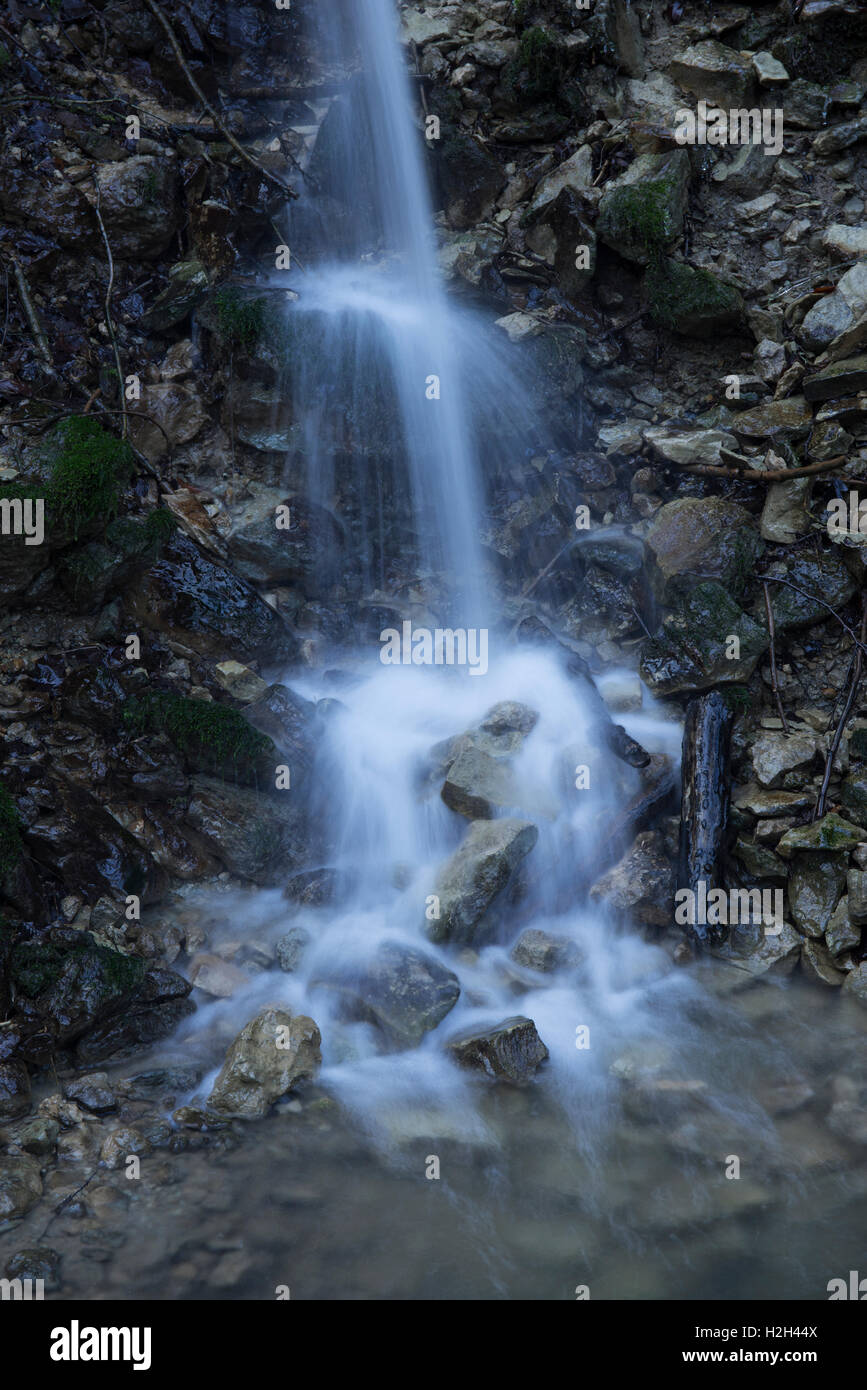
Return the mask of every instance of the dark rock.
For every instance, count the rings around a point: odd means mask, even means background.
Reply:
[[[544,973],[550,973],[563,968],[572,968],[580,962],[581,956],[577,944],[567,937],[536,929],[525,929],[510,952],[511,959],[521,966]]]
[[[75,1102],[86,1110],[98,1115],[107,1114],[116,1109],[118,1104],[117,1096],[110,1086],[107,1075],[103,1073],[92,1073],[88,1075],[76,1078],[64,1085],[63,1093],[66,1098]]]
[[[441,871],[434,891],[439,900],[440,917],[427,922],[427,935],[434,941],[448,941],[454,944],[476,944],[493,929],[486,916],[497,898],[509,884],[517,868],[537,842],[538,829],[531,823],[508,818],[472,822],[461,845]]]
[[[234,874],[260,884],[275,884],[284,879],[287,871],[309,862],[312,848],[308,813],[289,789],[284,792],[260,793],[247,788],[231,786],[212,778],[197,775],[192,782],[192,796],[185,820],[204,840],[207,848]]]
[[[368,1021],[380,1028],[390,1046],[401,1048],[417,1047],[426,1033],[436,1028],[454,1006],[460,994],[460,986],[456,975],[441,964],[435,957],[394,942],[386,942],[378,947],[372,958],[353,968],[351,962],[337,965],[313,983],[340,993],[342,1017],[358,1021]]]
[[[19,1279],[33,1282],[42,1281],[45,1293],[57,1291],[61,1287],[60,1272],[61,1256],[59,1252],[47,1247],[33,1247],[17,1251],[6,1261],[5,1272],[9,1279]]]
[[[164,158],[144,155],[98,166],[96,176],[100,194],[100,210],[115,259],[154,259],[165,251],[174,237],[179,218],[177,174],[173,164]]]
[[[475,1028],[450,1039],[447,1045],[448,1052],[461,1067],[481,1071],[491,1078],[522,1085],[532,1081],[539,1067],[549,1056],[548,1049],[539,1037],[533,1021],[521,1016],[515,1016],[489,1028]]]
[[[298,641],[277,613],[236,576],[201,553],[188,537],[176,534],[160,560],[127,590],[126,597],[130,617],[147,629],[162,633],[200,653],[221,660],[230,657],[247,661],[262,659],[272,662],[295,659],[299,649]]]

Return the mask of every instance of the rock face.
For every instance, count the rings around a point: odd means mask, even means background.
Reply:
[[[289,1092],[298,1082],[314,1078],[321,1063],[319,1030],[313,1020],[303,1015],[294,1015],[281,1008],[267,1007],[247,1024],[231,1045],[208,1099],[208,1108],[219,1114],[253,1119],[262,1118],[274,1102]]]
[[[369,961],[354,970],[351,966],[336,968],[317,982],[340,995],[342,1016],[352,1020],[371,1022],[377,1026],[390,1046],[400,1048],[416,1047],[426,1033],[436,1028],[454,1006],[460,994],[459,978],[431,955],[391,941],[380,946]]]
[[[538,830],[532,823],[508,818],[497,820],[472,822],[463,843],[443,868],[434,890],[439,900],[440,917],[427,923],[427,933],[431,940],[459,945],[479,944],[492,933],[494,927],[488,916],[489,910],[509,883],[519,865],[534,846],[538,838]]]
[[[539,1067],[549,1056],[548,1049],[540,1038],[532,1020],[522,1016],[516,1016],[490,1027],[473,1029],[455,1036],[447,1044],[448,1052],[461,1067],[482,1072],[493,1080],[501,1080],[522,1086],[533,1080]]]

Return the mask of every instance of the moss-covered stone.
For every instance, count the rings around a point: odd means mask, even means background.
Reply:
[[[778,843],[777,852],[786,857],[797,851],[828,851],[849,852],[864,841],[864,833],[860,826],[855,825],[834,813],[829,813],[819,821],[810,825],[796,827],[787,832]]]
[[[53,523],[75,538],[96,522],[106,521],[116,514],[121,490],[129,478],[132,466],[132,453],[129,445],[110,434],[93,418],[73,416],[62,421],[53,431],[48,444],[48,455],[51,466],[51,477],[47,492],[48,509]]]
[[[625,258],[646,265],[660,260],[666,247],[675,241],[682,231],[690,173],[689,158],[683,149],[670,154],[640,156],[621,179],[605,193],[600,204],[597,232],[599,239]]]
[[[708,270],[694,267],[666,258],[651,260],[645,280],[645,288],[652,317],[659,324],[687,336],[705,338],[737,327],[743,312],[743,301],[738,291]]]
[[[277,761],[272,740],[251,727],[241,714],[229,707],[210,701],[191,699],[168,692],[156,692],[147,695],[130,697],[123,712],[123,724],[133,734],[164,733],[194,768],[243,783],[257,784],[264,763],[272,770]]]
[[[665,619],[659,632],[644,644],[639,673],[655,695],[668,695],[705,690],[727,683],[742,685],[751,675],[768,642],[767,631],[744,613],[721,584],[708,581],[696,585]],[[738,647],[732,647],[732,638],[737,639]]]
[[[264,334],[269,318],[266,301],[263,297],[251,298],[235,288],[228,287],[217,290],[214,297],[218,330],[224,342],[229,345],[238,346],[249,350],[255,347]]]

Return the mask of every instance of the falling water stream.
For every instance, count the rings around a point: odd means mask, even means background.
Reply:
[[[670,936],[653,945],[638,931],[620,928],[587,898],[586,887],[607,867],[610,821],[638,787],[638,773],[593,748],[592,719],[580,688],[555,657],[511,640],[480,543],[486,478],[499,460],[544,440],[544,424],[511,368],[500,330],[449,301],[440,279],[423,154],[391,0],[354,0],[351,6],[322,5],[322,51],[359,69],[332,120],[333,174],[358,219],[330,236],[329,205],[312,192],[297,214],[319,229],[321,251],[292,282],[300,297],[289,313],[309,351],[299,369],[310,489],[327,501],[335,470],[334,412],[381,389],[396,402],[399,460],[409,482],[419,563],[437,620],[489,632],[488,670],[474,678],[466,667],[382,665],[379,642],[364,641],[339,661],[348,677],[330,703],[315,776],[332,832],[329,865],[349,887],[327,906],[292,907],[278,890],[215,892],[207,904],[212,942],[273,943],[292,926],[310,935],[295,973],[265,969],[229,999],[204,1003],[158,1059],[199,1060],[206,1076],[182,1101],[206,1095],[229,1040],[266,1003],[313,1016],[322,1032],[323,1067],[314,1098],[282,1102],[235,1150],[186,1154],[157,1200],[143,1192],[123,1217],[129,1241],[122,1257],[98,1266],[68,1261],[67,1289],[90,1279],[90,1295],[269,1298],[284,1283],[296,1298],[570,1298],[585,1284],[593,1298],[821,1298],[828,1279],[867,1262],[856,1233],[867,1228],[867,1167],[825,1120],[833,1077],[861,1066],[862,1020],[829,992],[777,980],[741,989],[745,976],[718,962],[673,966]],[[429,941],[425,908],[440,869],[460,842],[468,823],[442,803],[430,749],[479,724],[503,701],[520,702],[539,716],[512,760],[525,813],[539,828],[520,899],[505,908],[494,939],[471,950]],[[333,971],[362,973],[384,941],[424,953],[458,975],[461,997],[446,1018],[413,1048],[393,1049],[371,1023],[347,1018]],[[550,1055],[531,1086],[511,1089],[453,1065],[443,1043],[456,1032],[517,1015],[533,1019]],[[574,943],[574,963],[546,976],[514,963],[509,951],[527,926],[557,933]],[[645,748],[678,759],[681,730],[645,698],[642,708],[619,718]],[[286,682],[310,701],[336,694],[324,675],[288,673]],[[591,767],[591,790],[575,790],[574,765]],[[364,467],[378,440],[361,436],[358,451]],[[740,1178],[726,1178],[732,1155],[740,1159]],[[435,1155],[440,1177],[425,1176]]]

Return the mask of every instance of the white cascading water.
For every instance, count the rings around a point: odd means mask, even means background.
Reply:
[[[609,1120],[616,1083],[611,1062],[666,1041],[665,1076],[695,1077],[701,1046],[701,991],[662,951],[633,934],[619,934],[579,897],[605,856],[611,815],[639,788],[638,774],[596,749],[581,691],[551,655],[520,647],[492,628],[488,672],[474,680],[466,668],[383,666],[375,643],[355,654],[357,682],[341,695],[342,708],[330,713],[316,781],[335,837],[331,866],[352,875],[351,903],[290,912],[279,890],[218,904],[227,924],[242,919],[253,937],[276,939],[291,926],[309,929],[311,941],[295,974],[265,973],[231,999],[207,1007],[208,1020],[227,1038],[263,1004],[277,999],[317,1020],[323,1036],[323,1082],[386,1149],[422,1134],[483,1138],[476,1080],[446,1057],[443,1040],[466,1027],[522,1014],[534,1020],[551,1057],[536,1081],[561,1103],[576,1143],[587,1152]],[[451,578],[458,610],[468,627],[484,627],[496,608],[485,592],[479,535],[482,527],[480,459],[502,448],[502,440],[480,440],[471,427],[497,393],[503,420],[525,428],[533,408],[509,370],[498,329],[448,302],[437,268],[431,207],[392,0],[359,0],[347,32],[340,16],[322,16],[322,42],[334,52],[356,44],[362,61],[349,128],[366,129],[373,142],[364,169],[359,151],[347,150],[341,173],[359,197],[373,195],[379,230],[389,255],[361,262],[355,245],[349,258],[306,267],[292,315],[317,315],[320,353],[301,367],[310,403],[307,435],[313,445],[322,426],[314,383],[338,350],[353,358],[360,377],[379,353],[399,402],[406,463],[415,497],[419,546],[424,562]],[[431,746],[473,727],[500,701],[522,701],[540,715],[514,764],[541,835],[531,855],[532,883],[511,928],[479,952],[456,952],[427,941],[424,910],[439,870],[460,842],[468,823],[443,805],[439,782],[420,787]],[[360,971],[385,939],[428,953],[460,977],[461,999],[439,1026],[410,1051],[386,1051],[370,1024],[345,1022],[326,982],[336,963]],[[522,928],[531,925],[571,937],[579,949],[580,967],[544,977],[514,966],[508,951]],[[650,751],[679,756],[680,728],[655,716],[647,706],[624,719],[627,730]],[[322,681],[292,672],[286,681],[310,700],[334,693]],[[568,791],[578,762],[591,767],[591,790]],[[426,399],[425,380],[433,372],[443,382],[439,401]],[[575,1047],[578,1028],[589,1028],[590,1049]],[[202,1008],[187,1031],[200,1032]]]

